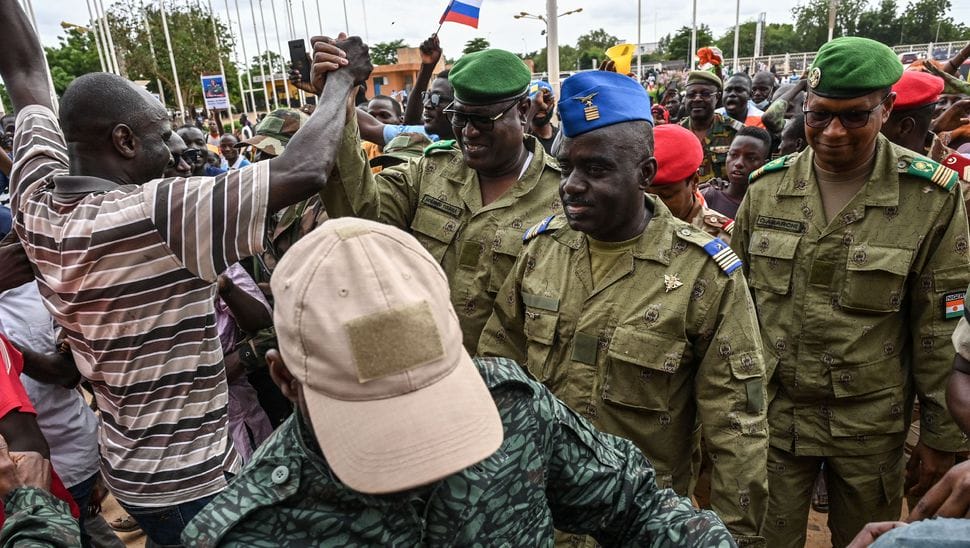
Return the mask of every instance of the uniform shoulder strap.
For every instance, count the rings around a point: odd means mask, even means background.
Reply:
[[[715,261],[722,272],[726,275],[730,275],[736,270],[742,266],[741,260],[733,251],[727,243],[719,238],[713,237],[702,231],[684,228],[676,230],[675,234],[680,238],[700,247]]]
[[[563,226],[563,221],[556,219],[557,215],[551,215],[529,228],[523,235],[523,242],[527,242],[541,234],[547,233],[551,233]]]
[[[424,148],[423,153],[424,158],[436,153],[455,150],[454,146],[457,142],[454,140],[440,140]]]
[[[959,176],[957,172],[943,165],[921,156],[909,158],[903,157],[898,164],[899,171],[923,179],[928,180],[948,192],[952,191],[958,184]]]
[[[783,169],[787,169],[794,161],[798,155],[797,153],[787,155],[783,156],[769,162],[752,172],[749,176],[749,184],[753,182],[764,174],[779,171]]]

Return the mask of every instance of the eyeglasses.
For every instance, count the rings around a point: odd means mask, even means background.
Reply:
[[[491,131],[494,127],[494,122],[501,118],[514,107],[519,104],[519,100],[517,99],[499,113],[492,116],[485,116],[470,114],[452,109],[445,109],[444,112],[453,127],[460,129],[465,128],[470,121],[479,131]]]
[[[185,160],[190,166],[197,162],[202,154],[201,150],[195,149],[186,149],[181,153],[171,152],[171,157],[169,161],[169,167],[175,167],[179,165],[180,161]]]
[[[822,129],[827,127],[831,122],[833,118],[837,116],[845,129],[857,129],[866,126],[872,113],[881,106],[889,96],[888,93],[881,101],[869,110],[849,111],[835,113],[831,112],[803,110],[805,124],[816,129]]]
[[[685,99],[692,99],[696,98],[709,99],[715,95],[715,92],[703,91],[697,91],[691,92],[689,91],[685,93]]]
[[[455,100],[451,97],[448,97],[438,92],[433,92],[423,91],[421,95],[422,104],[436,109],[440,104],[447,104]]]

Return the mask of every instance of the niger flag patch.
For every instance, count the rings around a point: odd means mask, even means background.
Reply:
[[[965,306],[965,292],[961,291],[962,292],[953,292],[944,295],[943,300],[944,311],[945,319],[958,319],[964,314]]]

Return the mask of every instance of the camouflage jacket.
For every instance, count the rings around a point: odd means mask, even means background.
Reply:
[[[598,432],[538,384],[529,380],[515,362],[503,359],[475,359],[501,414],[505,430],[505,442],[492,456],[431,486],[394,495],[372,496],[352,491],[336,478],[320,452],[309,428],[297,412],[260,448],[240,475],[187,525],[182,537],[187,546],[237,546],[250,548],[322,545],[357,546],[552,546],[554,527],[593,535],[605,546],[729,547],[734,545],[723,525],[713,513],[692,508],[689,500],[656,486],[653,468],[629,441]]]
[[[0,532],[0,547],[7,548],[72,548],[81,546],[79,525],[71,515],[67,504],[44,490],[30,487],[23,487],[11,491],[4,501],[6,519]]]
[[[913,398],[920,398],[920,440],[937,451],[964,451],[967,443],[946,409],[945,392],[954,354],[949,340],[958,322],[970,276],[967,215],[954,171],[879,137],[871,177],[840,213],[826,222],[810,149],[775,160],[751,174],[751,184],[737,216],[731,245],[742,258],[758,315],[768,365],[770,442],[774,447],[803,456],[864,456],[900,448],[906,437]]]
[[[546,229],[529,240],[502,289],[481,338],[478,353],[483,356],[504,356],[525,364],[530,373],[601,430],[632,440],[654,464],[659,484],[687,496],[697,471],[691,457],[697,449],[695,433],[700,425],[713,461],[712,506],[741,545],[764,545],[760,533],[767,509],[767,473],[768,432],[765,411],[765,362],[752,302],[737,259],[727,245],[675,218],[658,197],[646,195],[654,215],[635,244],[597,284],[593,283],[586,234],[570,229],[561,215],[549,222]]]
[[[494,296],[507,275],[522,245],[521,235],[525,229],[549,215],[562,212],[558,191],[560,173],[557,161],[546,153],[534,137],[526,136],[526,146],[534,155],[517,183],[492,203],[483,207],[477,173],[464,164],[461,151],[442,140],[427,149],[423,157],[373,175],[360,150],[360,139],[355,116],[351,116],[345,129],[332,178],[322,193],[327,210],[332,217],[355,216],[385,222],[409,232],[435,257],[447,275],[451,289],[451,299],[461,324],[466,350],[474,352],[482,329],[491,311]]]
[[[713,121],[702,144],[704,155],[704,159],[698,172],[700,182],[704,182],[716,177],[722,178],[727,175],[723,170],[731,143],[739,130],[744,127],[743,123],[725,115],[715,113]],[[691,130],[691,119],[687,117],[679,124]]]

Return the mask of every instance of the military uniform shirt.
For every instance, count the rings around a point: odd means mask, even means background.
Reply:
[[[738,539],[758,541],[767,503],[766,464],[768,442],[764,403],[764,362],[754,309],[740,268],[727,275],[702,247],[716,241],[674,217],[658,198],[647,194],[646,199],[654,215],[635,245],[598,284],[592,284],[586,234],[569,229],[559,216],[551,222],[546,232],[531,238],[497,297],[494,312],[482,335],[478,354],[485,356],[506,356],[526,365],[530,373],[570,406],[591,420],[601,430],[632,440],[656,466],[659,483],[687,496],[692,478],[691,456],[697,447],[696,429],[699,421],[715,464],[712,485],[713,508]]]
[[[949,312],[948,303],[961,302],[970,278],[967,218],[954,174],[930,160],[895,145],[879,135],[873,174],[853,199],[827,225],[822,219],[822,205],[814,173],[812,149],[776,160],[752,175],[752,182],[738,216],[732,244],[742,259],[758,312],[768,362],[771,445],[798,455],[825,456],[871,455],[903,446],[915,391],[921,402],[921,438],[930,448],[946,451],[961,451],[967,446],[945,407],[945,386],[954,356],[949,341],[960,315]]]
[[[724,167],[731,143],[739,130],[744,127],[744,124],[727,116],[715,113],[713,121],[702,144],[704,159],[698,172],[700,182],[705,182],[711,179],[725,177]],[[691,129],[691,120],[689,116],[680,122],[681,126]]]
[[[440,263],[448,278],[451,289],[451,299],[461,324],[466,349],[473,352],[492,307],[492,301],[522,247],[522,233],[530,226],[547,216],[562,212],[558,191],[560,173],[557,161],[545,153],[534,137],[526,136],[526,145],[533,153],[532,159],[519,179],[507,192],[487,206],[482,205],[481,192],[476,172],[465,165],[461,151],[442,142],[431,146],[422,158],[372,174],[360,151],[360,140],[355,115],[346,126],[337,158],[335,175],[321,194],[331,217],[356,216],[384,222],[410,232]]]
[[[187,525],[182,538],[187,547],[234,546],[249,548],[278,548],[282,546],[394,546],[537,547],[553,545],[553,527],[592,535],[605,546],[632,546],[727,548],[733,545],[723,525],[713,513],[694,509],[688,500],[656,486],[652,465],[626,440],[598,432],[539,385],[528,379],[516,363],[502,359],[478,359],[474,360],[495,401],[505,429],[504,442],[493,455],[430,486],[388,495],[366,495],[347,488],[331,471],[301,414],[296,412],[255,454],[252,461],[229,486]]]

